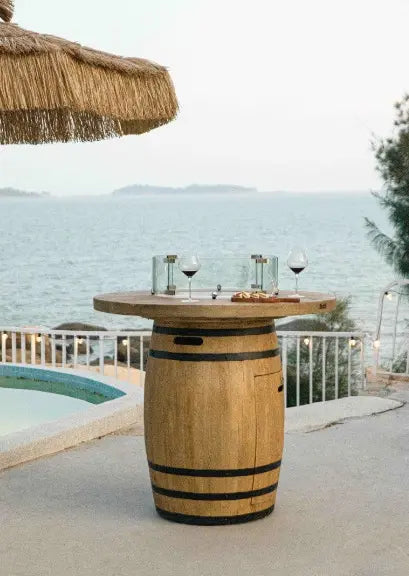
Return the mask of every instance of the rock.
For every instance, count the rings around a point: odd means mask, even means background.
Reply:
[[[131,336],[129,339],[130,343],[130,347],[139,350],[140,346],[140,337],[139,335],[137,336]],[[148,336],[143,336],[143,340],[144,348],[148,348],[149,350],[151,340],[151,336],[146,335]],[[118,344],[118,346],[123,344],[123,341],[128,339],[123,337],[119,337],[117,338]]]
[[[131,347],[129,350],[130,360],[130,366],[139,368],[140,362],[140,354],[139,350]],[[118,361],[128,364],[128,348],[123,345],[118,345],[118,352],[117,357]]]
[[[16,358],[17,362],[23,362],[22,353],[22,342],[25,341],[26,359],[26,363],[31,363],[31,354],[33,339],[32,334],[28,334],[22,335],[16,332]],[[40,359],[38,362],[39,364],[41,360],[41,352],[42,344],[43,342],[45,360],[48,364],[52,362],[52,345],[49,336],[43,335],[41,340],[38,340],[38,335],[34,333],[34,348],[36,356]],[[12,333],[7,333],[6,348],[7,355],[11,358],[12,354],[11,354],[13,343]],[[60,358],[60,353],[56,345],[56,358]],[[58,363],[60,360],[56,359]]]
[[[87,353],[87,346],[86,339],[83,339],[82,342],[78,342],[77,345],[77,354],[80,355],[86,355]],[[74,355],[74,343],[71,339],[66,341],[70,342],[66,347],[67,355],[71,355],[70,356]],[[90,344],[89,351],[91,353],[93,353],[93,348]]]
[[[63,323],[53,328],[53,330],[69,331],[78,332],[98,332],[107,331],[105,327],[96,326],[91,324],[84,323],[78,322],[72,322],[70,323]]]
[[[21,363],[31,365],[32,356],[31,355],[31,351],[26,351],[26,356],[23,360],[21,348],[16,348],[16,363],[20,364]],[[55,356],[55,361],[56,365],[62,365],[62,353],[56,349]],[[35,364],[41,367],[41,353],[38,351],[36,351],[35,358]],[[51,365],[52,361],[52,355],[46,351],[45,357],[45,361],[47,365]],[[12,355],[10,350],[6,355],[6,363],[12,363]]]
[[[19,333],[16,333],[16,348],[21,350],[22,341],[25,340],[25,346],[26,350],[31,351],[31,347],[33,338],[32,339],[32,334],[27,334],[23,335]],[[12,333],[7,332],[6,349],[12,349],[13,340],[12,337]],[[35,340],[34,344],[36,348],[42,346],[37,340],[38,335],[34,333],[34,340]],[[45,335],[44,340],[46,347],[49,343],[49,337]]]
[[[277,331],[328,331],[329,329],[327,324],[319,318],[312,318],[306,317],[304,318],[296,318],[292,320],[288,321],[282,321],[276,322],[276,327]]]
[[[104,364],[107,365],[113,365],[114,363],[114,361],[112,357],[110,356],[105,356],[104,359]],[[90,366],[96,367],[94,366],[99,366],[100,362],[99,358],[96,358],[90,362]],[[118,364],[119,366],[119,363]]]
[[[63,323],[52,329],[57,331],[57,330],[73,332],[78,332],[80,336],[82,332],[105,332],[108,330],[104,327],[98,326],[90,324],[78,322],[74,322],[70,323]],[[90,340],[96,340],[98,337],[89,336]]]
[[[140,337],[138,336],[136,337],[131,337],[130,340],[129,357],[130,355],[130,363],[132,367],[140,369]],[[117,358],[118,360],[127,364],[128,360],[128,346],[123,343],[124,338],[118,338],[118,349]],[[143,355],[143,367],[146,368],[146,364],[148,359],[149,354],[150,340],[151,340],[150,336],[144,336],[143,339],[144,346]]]

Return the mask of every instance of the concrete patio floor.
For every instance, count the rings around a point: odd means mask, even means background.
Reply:
[[[286,435],[286,445],[276,509],[273,515],[263,520],[243,525],[220,527],[195,527],[169,523],[156,516],[152,500],[142,438],[134,435],[138,430],[92,442],[71,450],[0,473],[0,576],[154,576],[159,575],[218,576],[231,575],[266,576],[270,575],[309,576],[407,576],[409,572],[409,403],[401,408],[373,416],[354,419],[313,432],[293,432]],[[409,402],[409,392],[401,391],[398,397]]]

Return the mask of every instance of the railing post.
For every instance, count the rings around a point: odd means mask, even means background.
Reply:
[[[139,383],[141,387],[143,384],[142,380],[143,376],[144,364],[144,340],[143,333],[140,337],[140,362],[139,379]]]
[[[309,338],[309,403],[312,404],[313,402],[313,338],[311,335]]]
[[[7,334],[3,332],[1,334],[1,361],[2,363],[6,363],[6,346]]]
[[[104,336],[100,333],[99,340],[99,366],[100,372],[103,376],[104,374]]]
[[[394,328],[393,330],[392,349],[390,367],[390,372],[394,371],[393,370],[393,364],[395,357],[396,346],[397,328],[398,317],[401,300],[401,293],[399,292],[396,304],[395,312],[394,317]]]
[[[300,407],[300,338],[301,337],[297,336],[296,351],[296,405]]]
[[[67,361],[66,354],[66,335],[64,334],[62,338],[62,368],[65,368],[66,366],[66,359]]]
[[[326,400],[326,337],[323,337],[322,344],[322,401],[325,402]]]
[[[53,367],[56,367],[56,347],[55,336],[53,333],[51,336],[51,362]]]
[[[36,336],[37,335],[33,334],[31,336],[31,364],[34,365],[36,364]]]
[[[339,339],[337,336],[335,339],[335,386],[334,393],[335,399],[338,399],[339,395],[339,376],[338,372],[339,368]]]
[[[378,366],[379,362],[379,348],[375,348],[374,346],[373,353],[373,358],[374,362],[373,363],[373,376],[376,377],[377,375]]]
[[[14,331],[12,334],[12,363],[17,363],[17,355],[16,334]]]
[[[88,369],[90,366],[90,339],[89,335],[87,335],[86,340],[86,363]]]
[[[26,364],[26,334],[20,332],[21,340],[21,362],[22,364]]]
[[[42,333],[40,336],[41,340],[40,341],[40,349],[41,365],[44,366],[45,366],[46,362],[45,353],[45,335]]]
[[[73,363],[74,369],[77,368],[78,358],[78,335],[76,334],[74,334],[74,354]]]
[[[131,375],[130,371],[131,367],[131,359],[130,354],[131,356],[130,345],[130,337],[128,336],[126,340],[127,344],[127,370],[128,382],[132,381],[131,380]]]
[[[115,378],[117,378],[118,374],[118,337],[115,337],[114,342],[114,368]]]
[[[361,387],[364,391],[366,388],[366,382],[365,365],[365,361],[366,339],[366,335],[364,334],[361,339],[360,361],[361,383]]]

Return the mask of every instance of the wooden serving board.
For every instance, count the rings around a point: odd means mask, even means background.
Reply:
[[[259,303],[263,304],[264,303],[268,304],[281,303],[300,303],[300,298],[292,298],[288,297],[286,298],[282,297],[282,298],[278,297],[264,298],[256,298],[252,297],[248,298],[242,298],[233,296],[231,299],[232,302],[239,303]]]

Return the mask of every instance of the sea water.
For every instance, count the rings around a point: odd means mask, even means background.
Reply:
[[[370,193],[270,194],[255,193],[250,195],[164,195],[127,198],[110,196],[50,198],[25,200],[9,199],[0,200],[0,326],[39,326],[54,327],[62,322],[83,321],[110,327],[149,327],[148,322],[138,319],[111,316],[93,311],[92,296],[106,292],[151,289],[151,257],[155,254],[191,252],[209,256],[262,253],[278,255],[280,289],[294,288],[294,277],[286,265],[287,254],[294,245],[304,246],[309,259],[309,266],[300,276],[300,289],[334,293],[352,297],[352,313],[360,328],[370,331],[374,330],[380,290],[396,275],[372,247],[366,235],[364,217],[374,219],[386,232],[390,232],[386,217]],[[393,303],[385,302],[386,330],[391,330]]]

